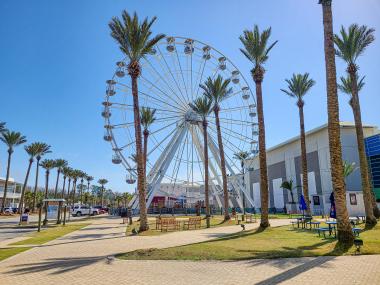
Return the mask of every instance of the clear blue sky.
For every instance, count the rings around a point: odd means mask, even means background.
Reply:
[[[97,178],[104,177],[110,181],[109,187],[117,191],[132,191],[131,186],[127,186],[124,181],[125,172],[123,168],[112,164],[110,160],[112,153],[109,144],[103,141],[103,121],[100,115],[105,86],[104,81],[113,74],[115,62],[122,57],[110,35],[107,24],[112,16],[118,16],[122,10],[135,11],[141,16],[158,17],[154,32],[194,38],[209,44],[227,55],[248,78],[251,65],[239,51],[240,43],[238,39],[243,30],[257,24],[262,28],[272,26],[273,34],[272,39],[280,41],[270,54],[263,88],[268,147],[299,134],[298,111],[293,101],[278,90],[285,87],[284,79],[290,77],[293,72],[309,72],[317,83],[307,96],[305,110],[306,128],[311,129],[327,122],[322,20],[321,9],[316,0],[241,0],[237,1],[213,0],[172,1],[168,0],[152,1],[142,0],[138,1],[104,0],[24,1],[2,0],[0,4],[0,92],[1,106],[0,121],[6,121],[9,129],[19,131],[26,135],[29,142],[43,141],[52,145],[53,152],[49,157],[67,159],[72,167],[81,169]],[[363,122],[380,126],[379,108],[380,104],[379,70],[380,62],[380,0],[333,0],[334,28],[336,33],[342,24],[346,26],[352,23],[364,24],[376,29],[377,40],[359,61],[360,73],[366,76],[366,86],[361,94]],[[24,178],[28,158],[20,146],[14,153],[11,175],[21,182]],[[340,99],[341,120],[352,121],[352,114],[344,95]],[[0,144],[0,176],[5,176],[6,149]],[[337,58],[338,75],[342,75],[346,66]]]

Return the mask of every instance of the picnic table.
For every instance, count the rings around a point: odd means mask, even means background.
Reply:
[[[336,228],[337,222],[335,221],[326,221],[327,226],[328,224],[329,233],[330,237],[332,235],[332,231],[334,230],[334,234],[336,238]]]

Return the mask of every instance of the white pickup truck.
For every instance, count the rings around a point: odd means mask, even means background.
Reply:
[[[77,205],[75,206],[74,207],[72,213],[73,216],[90,215],[97,215],[99,214],[99,210],[95,208],[89,206],[81,205]]]

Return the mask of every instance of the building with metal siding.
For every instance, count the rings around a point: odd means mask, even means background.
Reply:
[[[366,152],[368,160],[368,163],[370,167],[370,171],[373,188],[377,201],[380,202],[380,134],[376,134],[378,135],[371,136],[365,139]]]
[[[277,212],[284,211],[285,206],[289,212],[290,193],[287,190],[281,189],[281,183],[286,180],[293,179],[295,185],[300,187],[293,192],[294,199],[297,201],[302,191],[302,176],[301,159],[300,138],[297,136],[267,150],[268,179],[269,185],[269,207],[272,212]],[[306,141],[308,168],[309,188],[311,207],[314,214],[328,214],[330,207],[330,202],[329,198],[332,191],[331,172],[328,133],[327,124],[306,132]],[[351,215],[358,215],[364,213],[364,206],[362,196],[361,186],[360,169],[358,169],[346,179],[347,201],[347,206]],[[344,161],[350,162],[354,162],[359,166],[359,157],[357,148],[356,133],[354,123],[340,122],[341,131],[342,153]],[[258,156],[245,162],[249,169],[245,178],[247,182],[246,185],[254,202],[255,209],[259,210],[261,207],[260,202],[259,163]],[[379,133],[378,127],[365,125],[363,129],[365,137],[369,137]]]

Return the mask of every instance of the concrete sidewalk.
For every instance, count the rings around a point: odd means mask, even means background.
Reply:
[[[380,284],[380,256],[329,257],[242,261],[238,262],[204,261],[200,262],[184,261],[132,261],[114,260],[108,265],[107,256],[142,248],[162,248],[204,241],[242,230],[239,226],[222,227],[193,231],[176,232],[158,236],[139,236],[125,237],[125,225],[121,224],[121,219],[105,218],[94,221],[92,225],[63,237],[10,258],[0,263],[1,282],[5,284],[73,284],[94,282],[145,284],[277,284],[281,282],[293,284]],[[272,227],[289,224],[289,220],[271,220]],[[248,229],[256,228],[259,224],[249,224]]]

